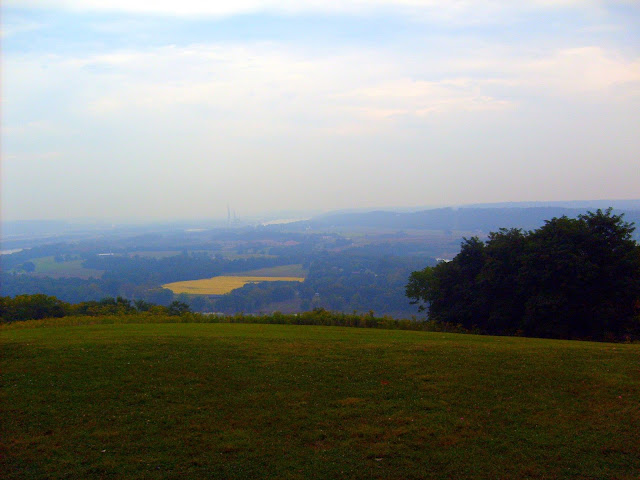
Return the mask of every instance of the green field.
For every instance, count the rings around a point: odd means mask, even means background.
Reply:
[[[137,256],[143,258],[154,258],[159,259],[173,257],[181,254],[181,251],[175,250],[161,250],[159,251],[132,251],[127,254],[130,257],[135,257]]]
[[[230,260],[244,259],[263,258],[277,258],[277,255],[261,254],[256,253],[250,254],[239,254],[231,252],[221,254],[225,259]]]
[[[263,268],[234,274],[227,274],[230,276],[248,276],[271,277],[295,277],[304,279],[308,273],[301,264],[291,264],[289,265],[284,265],[280,266]]]
[[[64,277],[91,278],[100,278],[103,273],[103,270],[87,269],[82,266],[83,260],[79,259],[70,261],[56,262],[53,256],[49,256],[32,259],[31,261],[35,264],[36,268],[33,274],[37,275],[48,276],[56,278]]]
[[[640,474],[640,345],[614,344],[332,327],[186,323],[43,326],[44,322],[25,323],[0,328],[1,369],[0,477],[4,479],[80,479],[103,478],[132,479],[336,479],[340,478],[429,479],[637,479]],[[100,322],[88,317],[51,322],[63,324]]]

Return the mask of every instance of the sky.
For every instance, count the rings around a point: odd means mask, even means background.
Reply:
[[[486,202],[640,198],[640,3],[635,0],[311,0],[212,0],[3,0],[2,9],[1,199],[3,220],[100,218],[153,220],[226,217],[228,204],[240,218],[272,211],[292,211],[457,205]]]

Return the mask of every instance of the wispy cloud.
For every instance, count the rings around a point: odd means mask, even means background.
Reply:
[[[159,0],[152,2],[144,0],[6,0],[5,5],[11,7],[73,10],[78,11],[111,11],[146,14],[191,16],[195,15],[224,16],[269,12],[288,15],[325,13],[330,14],[364,14],[387,11],[416,16],[416,18],[436,18],[442,20],[466,19],[470,21],[493,22],[504,13],[531,12],[539,9],[554,10],[565,8],[597,8],[607,4],[622,2],[599,0],[530,0],[526,2],[515,2],[507,0],[398,0],[237,0],[233,2],[214,0],[185,0],[178,2],[171,0]]]
[[[515,52],[503,57],[444,59],[433,59],[418,67],[412,64],[411,55],[391,57],[386,52],[362,51],[329,55],[306,55],[281,45],[266,44],[262,45],[196,45],[185,48],[168,47],[145,52],[124,52],[62,61],[62,66],[68,68],[115,75],[128,79],[124,84],[116,83],[107,89],[118,93],[114,96],[105,96],[92,103],[94,109],[102,110],[141,108],[164,109],[172,105],[209,105],[232,111],[242,104],[247,108],[273,107],[273,102],[280,102],[280,112],[298,103],[326,105],[319,112],[333,106],[408,112],[438,112],[452,109],[475,110],[502,108],[511,105],[514,97],[535,95],[539,97],[594,95],[607,102],[610,95],[633,95],[640,80],[640,59],[625,57],[618,52],[596,47],[577,47],[524,57]]]
[[[184,1],[8,0],[2,7],[11,11],[3,28],[3,179],[6,202],[16,213],[37,218],[39,209],[74,212],[82,216],[108,205],[110,216],[132,208],[138,215],[159,211],[178,216],[188,207],[197,215],[209,215],[203,206],[216,202],[223,206],[239,192],[250,192],[240,209],[282,208],[292,201],[302,207],[325,208],[348,206],[354,197],[367,204],[417,204],[518,199],[526,191],[539,198],[552,198],[555,191],[577,196],[637,196],[639,143],[636,130],[640,108],[640,48],[630,40],[627,21],[609,11],[625,2],[583,0],[514,2],[505,0],[455,1],[386,0],[227,2]],[[28,187],[35,199],[28,211],[19,200]],[[387,27],[389,34],[379,39],[377,26]],[[168,186],[182,202],[167,199]],[[304,28],[318,28],[313,36],[305,36]],[[250,198],[260,198],[260,207],[252,206]],[[262,31],[263,22],[278,20]],[[75,180],[59,172],[74,172]],[[282,36],[279,27],[291,28]]]
[[[445,58],[435,57],[422,64],[410,53],[393,56],[383,50],[347,50],[328,55],[301,52],[294,47],[271,43],[249,45],[237,44],[193,45],[185,48],[172,46],[140,51],[128,50],[95,55],[70,57],[55,56],[35,57],[30,56],[7,60],[10,111],[27,109],[33,95],[55,99],[56,94],[72,102],[65,107],[77,115],[102,116],[167,114],[176,108],[183,112],[206,112],[212,119],[244,129],[261,125],[253,134],[266,134],[274,129],[323,128],[337,122],[343,130],[346,124],[366,121],[373,129],[376,123],[407,116],[421,117],[455,112],[478,112],[520,108],[528,102],[538,102],[561,97],[604,102],[636,95],[640,89],[640,59],[625,57],[618,52],[596,47],[563,49],[524,57],[515,52],[501,56]],[[30,85],[30,90],[22,99],[18,92]],[[46,64],[46,77],[35,75]],[[300,124],[301,115],[307,120]]]
[[[13,19],[7,22],[8,21],[3,22],[2,27],[0,30],[0,36],[4,39],[17,35],[35,31],[39,29],[43,26],[40,22],[36,22],[31,20],[19,19]]]

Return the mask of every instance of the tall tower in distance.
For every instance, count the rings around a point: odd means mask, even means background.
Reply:
[[[231,212],[229,203],[227,203],[227,225],[230,226],[231,222]]]

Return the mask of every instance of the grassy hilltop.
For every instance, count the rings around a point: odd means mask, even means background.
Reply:
[[[86,318],[74,327],[69,319],[46,323],[29,321],[0,328],[2,389],[0,477],[7,479],[118,478],[126,479],[277,478],[289,479],[380,478],[398,479],[439,478],[631,479],[640,476],[640,345],[578,342],[424,332],[281,325],[171,323],[91,325],[95,318]]]

